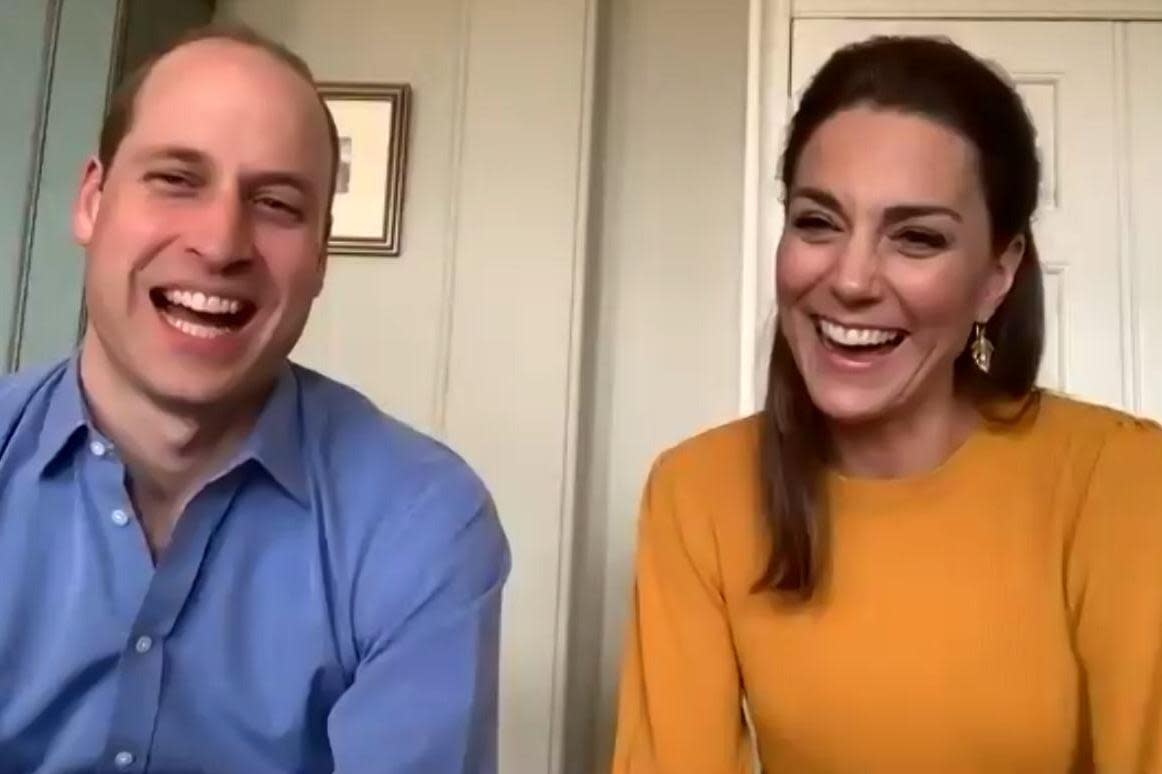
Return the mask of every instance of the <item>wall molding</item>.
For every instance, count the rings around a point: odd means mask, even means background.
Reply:
[[[454,325],[455,281],[458,250],[459,216],[463,175],[462,164],[465,136],[465,121],[468,92],[473,0],[461,0],[457,48],[456,83],[456,101],[452,114],[450,181],[444,243],[444,267],[441,300],[436,374],[432,402],[432,428],[437,437],[446,437],[446,422]]]
[[[1162,4],[1155,0],[910,0],[794,0],[793,14],[794,18],[854,18],[863,17],[886,18],[973,18],[1046,19],[1153,20],[1162,19]]]
[[[55,61],[61,21],[63,0],[49,0],[46,8],[40,76],[37,97],[36,117],[34,121],[31,160],[28,170],[24,209],[21,225],[21,246],[17,257],[16,286],[9,338],[6,344],[4,370],[9,372],[18,368],[23,337],[31,275],[31,265],[36,217],[41,184]]]
[[[777,168],[782,149],[785,128],[790,117],[790,86],[792,15],[791,0],[751,0],[748,51],[748,71],[744,166],[743,225],[740,294],[740,348],[739,352],[738,409],[741,414],[751,414],[761,403],[762,364],[766,358],[760,333],[769,322],[774,309],[774,253],[782,227],[782,213],[777,204],[780,190]]]
[[[578,156],[576,174],[571,306],[569,327],[567,391],[565,410],[565,427],[562,454],[562,482],[558,515],[560,525],[553,667],[552,678],[548,773],[555,774],[564,770],[568,719],[569,645],[574,576],[574,563],[577,528],[577,481],[579,474],[579,428],[582,385],[582,364],[585,330],[586,281],[589,255],[589,221],[596,68],[598,0],[584,0],[585,24],[580,78],[581,82],[580,108],[577,132]]]
[[[1117,153],[1114,168],[1117,190],[1116,206],[1118,222],[1117,245],[1121,315],[1121,329],[1123,404],[1136,412],[1142,411],[1142,346],[1137,334],[1140,319],[1138,294],[1135,290],[1135,267],[1133,259],[1133,237],[1134,231],[1131,183],[1132,167],[1131,123],[1129,97],[1128,48],[1126,24],[1114,24],[1114,115]]]

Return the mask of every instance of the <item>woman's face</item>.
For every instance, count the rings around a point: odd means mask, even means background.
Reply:
[[[974,146],[958,133],[924,117],[868,107],[857,107],[838,112],[817,128],[803,149],[788,196],[786,224],[778,247],[776,277],[780,324],[815,405],[831,420],[842,423],[866,423],[904,414],[941,401],[953,402],[953,363],[968,343],[974,322],[987,320],[1005,296],[1024,248],[1019,239],[1000,256],[994,255],[989,220]]]

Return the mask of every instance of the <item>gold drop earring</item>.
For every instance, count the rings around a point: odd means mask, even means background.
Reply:
[[[981,372],[988,374],[990,370],[994,347],[991,341],[987,337],[985,323],[976,322],[974,326],[973,341],[971,347],[971,353],[974,363]]]

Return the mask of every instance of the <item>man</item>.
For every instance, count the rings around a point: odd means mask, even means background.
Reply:
[[[72,223],[84,251],[87,327],[78,354],[59,364],[0,380],[0,772],[475,772],[495,772],[500,595],[510,567],[507,543],[484,485],[453,452],[382,415],[359,394],[286,361],[323,283],[338,147],[334,126],[302,61],[278,45],[242,29],[205,29],[143,66],[113,100],[97,156],[85,165]]]

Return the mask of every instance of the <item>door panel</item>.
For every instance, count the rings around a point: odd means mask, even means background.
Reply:
[[[1134,364],[1128,326],[1122,327],[1131,309],[1123,301],[1122,272],[1130,269],[1129,255],[1120,243],[1115,53],[1115,25],[1107,22],[1040,22],[840,19],[799,21],[794,24],[791,86],[794,99],[835,48],[877,34],[944,35],[1007,71],[1027,105],[1038,132],[1038,144],[1045,175],[1033,230],[1045,270],[1047,350],[1039,377],[1040,384],[1111,406],[1133,408]]]
[[[1129,93],[1130,231],[1137,272],[1135,279],[1137,323],[1136,330],[1140,366],[1137,377],[1142,412],[1162,422],[1162,81],[1157,77],[1162,70],[1162,21],[1127,24],[1127,78]]]

